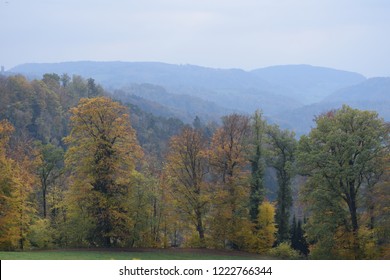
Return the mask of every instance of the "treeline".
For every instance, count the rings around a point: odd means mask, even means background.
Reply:
[[[112,100],[104,90],[91,79],[86,80],[77,76],[46,74],[42,80],[27,81],[23,76],[0,77],[0,240],[0,248],[4,250],[22,250],[28,248],[111,247],[169,247],[173,246],[236,249],[288,258],[389,258],[390,227],[389,223],[390,185],[389,126],[373,112],[355,110],[346,106],[316,117],[317,126],[308,134],[297,141],[293,133],[266,122],[260,111],[251,116],[233,114],[223,117],[221,125],[209,124],[205,125],[197,117],[191,126],[175,119],[157,118],[129,104],[125,106]],[[293,206],[292,183],[300,175],[302,183],[298,203],[303,205],[304,215],[294,217]],[[266,172],[271,169],[275,175],[278,187],[275,201],[269,201],[266,195],[267,189]]]

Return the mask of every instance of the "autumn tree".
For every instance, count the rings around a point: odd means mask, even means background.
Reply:
[[[276,237],[276,233],[277,231],[275,221],[275,208],[273,204],[265,200],[259,207],[258,215],[257,220],[258,229],[256,231],[257,242],[256,243],[256,252],[262,253],[266,252],[273,247]]]
[[[311,214],[308,225],[308,233],[311,238],[324,253],[334,257],[340,256],[341,248],[344,248],[345,256],[353,258],[364,258],[363,246],[359,239],[360,235],[369,224],[364,224],[362,218],[363,214],[368,212],[369,206],[361,196],[365,190],[372,190],[375,186],[378,178],[383,173],[385,156],[388,151],[388,131],[383,120],[379,118],[377,113],[354,109],[344,106],[336,111],[331,111],[316,118],[316,127],[312,129],[309,135],[301,138],[299,145],[299,160],[302,172],[309,176],[304,192],[306,203]]]
[[[209,171],[209,166],[205,140],[200,130],[186,127],[180,134],[171,138],[169,153],[167,157],[166,171],[170,178],[170,183],[171,193],[177,207],[184,215],[187,221],[191,221],[198,233],[201,247],[205,247],[205,216],[207,212],[210,200],[210,193],[208,184],[205,179]]]
[[[249,130],[249,117],[236,114],[232,114],[222,118],[223,123],[221,128],[216,131],[212,139],[211,148],[211,163],[216,182],[213,191],[215,205],[214,214],[214,225],[213,234],[215,239],[222,243],[231,247],[236,248],[240,247],[238,243],[242,243],[242,237],[239,233],[244,228],[243,224],[248,218],[248,208],[249,192],[248,175],[245,169],[248,165],[247,155]]]
[[[274,168],[276,172],[278,185],[277,199],[276,220],[278,227],[278,242],[282,242],[289,239],[289,232],[290,214],[292,203],[291,182],[294,175],[294,167],[295,155],[297,144],[294,133],[287,130],[282,130],[276,125],[272,126],[269,126],[267,132],[269,144],[269,165]]]
[[[65,157],[67,167],[71,169],[72,182],[68,199],[71,205],[70,211],[73,211],[73,216],[80,221],[79,216],[83,216],[89,231],[88,241],[92,244],[96,244],[107,247],[127,239],[132,222],[128,200],[132,189],[133,181],[137,174],[135,169],[137,161],[141,156],[142,152],[136,141],[135,133],[131,126],[126,108],[104,96],[90,99],[81,99],[79,105],[71,110],[71,134],[65,139],[69,147]]]
[[[14,224],[14,219],[17,214],[17,210],[15,202],[14,192],[13,187],[13,181],[12,160],[9,159],[6,154],[6,149],[9,139],[11,132],[12,134],[13,129],[12,125],[6,121],[1,121],[0,124],[0,203],[0,249],[12,249],[17,242],[13,238],[17,236],[16,230]]]
[[[13,147],[12,151],[7,154],[7,148],[10,137],[14,129],[8,121],[4,120],[0,122],[0,216],[0,248],[10,250],[17,248],[23,250],[28,244],[28,234],[34,217],[35,211],[34,205],[32,201],[33,188],[36,181],[33,171],[35,167],[33,159],[33,149],[25,143],[16,143]]]

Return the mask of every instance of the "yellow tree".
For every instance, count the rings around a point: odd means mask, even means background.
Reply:
[[[132,128],[126,108],[106,97],[99,97],[88,99],[81,99],[78,106],[70,110],[71,133],[65,140],[69,147],[65,157],[66,165],[71,171],[72,181],[68,198],[70,203],[70,209],[75,219],[80,222],[79,226],[85,226],[89,227],[87,242],[107,247],[124,241],[129,234],[131,224],[129,198],[133,181],[137,173],[135,169],[137,160],[142,157],[142,151],[136,140],[135,132]]]
[[[275,208],[273,204],[265,200],[259,207],[258,224],[257,238],[257,242],[256,246],[257,252],[262,253],[266,252],[271,249],[276,239],[275,236],[277,230],[275,223]]]
[[[201,132],[186,126],[180,134],[171,138],[170,145],[170,149],[167,160],[166,170],[170,176],[170,182],[171,192],[178,210],[183,213],[186,218],[194,225],[198,233],[201,247],[205,247],[205,216],[208,208],[210,192],[205,178],[209,171],[209,167],[206,149],[206,144]]]
[[[0,248],[8,250],[18,248],[23,250],[27,243],[27,237],[31,225],[33,221],[33,216],[35,212],[31,197],[36,179],[33,174],[35,166],[33,160],[31,160],[31,151],[25,143],[19,143],[13,146],[12,158],[7,155],[7,147],[10,136],[14,130],[12,125],[7,121],[1,121],[0,124]]]
[[[9,159],[6,154],[6,147],[8,143],[9,137],[13,130],[12,126],[9,122],[5,121],[1,121],[0,124],[0,214],[0,248],[5,249],[11,249],[15,246],[16,240],[12,240],[17,236],[17,228],[15,227],[14,220],[17,214],[17,210],[14,199],[13,194],[13,181],[12,160]]]

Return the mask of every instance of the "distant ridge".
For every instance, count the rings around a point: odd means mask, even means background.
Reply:
[[[277,84],[285,89],[289,96],[293,96],[305,104],[309,104],[321,101],[331,93],[342,88],[357,84],[362,82],[367,79],[363,75],[353,72],[323,67],[314,66],[302,64],[303,65],[290,65],[272,66],[251,71],[260,78],[272,84]]]
[[[31,63],[19,65],[9,70],[23,74],[38,77],[46,73],[63,73],[74,74],[93,78],[107,87],[118,88],[136,83],[141,84],[147,83],[176,88],[188,87],[213,90],[218,89],[255,89],[300,100],[304,105],[319,101],[326,96],[339,89],[359,83],[366,79],[362,74],[328,68],[306,65],[293,65],[275,66],[246,71],[239,69],[218,69],[192,65],[179,65],[156,62],[122,62],[118,61],[108,62],[80,61],[78,62],[44,63]]]

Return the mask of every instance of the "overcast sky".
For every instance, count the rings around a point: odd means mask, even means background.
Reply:
[[[390,76],[390,1],[384,0],[166,0],[0,0],[0,64],[7,69],[22,63],[35,62],[53,62],[87,60],[102,61],[155,61],[178,64],[191,64],[221,68],[240,68],[248,70],[274,65],[289,64],[308,64],[358,72],[370,77],[375,76]]]

